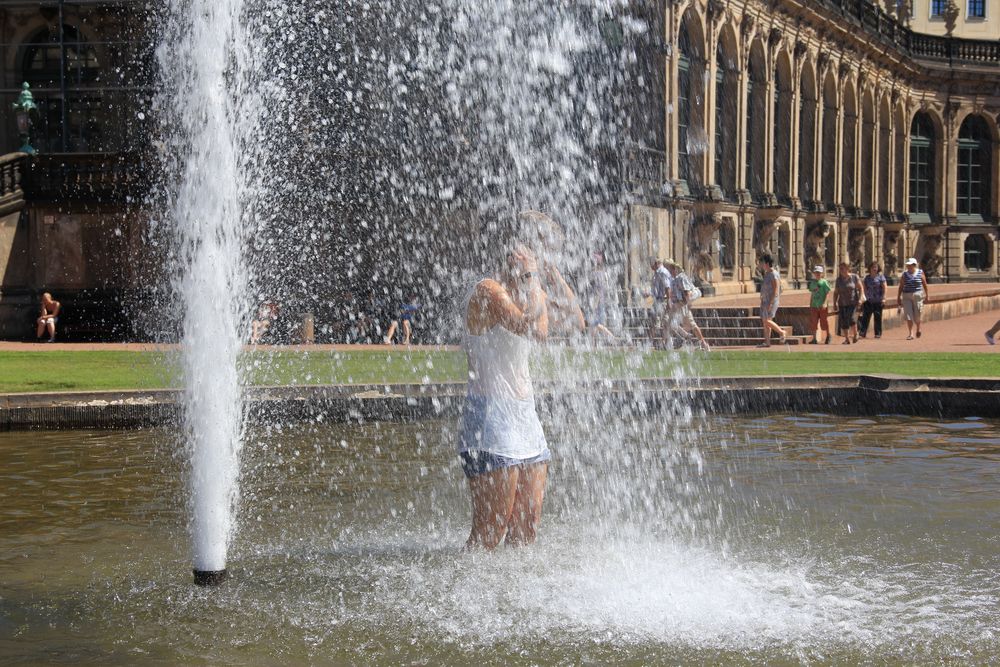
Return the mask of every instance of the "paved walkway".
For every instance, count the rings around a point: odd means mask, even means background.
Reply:
[[[947,299],[963,296],[967,297],[972,296],[1000,294],[1000,283],[965,283],[931,284],[928,288],[931,299]],[[759,293],[744,294],[707,297],[700,298],[693,309],[704,308],[757,307],[761,304]],[[781,307],[808,307],[810,295],[807,290],[784,289],[781,298]],[[887,286],[886,299],[887,305],[895,305],[898,286]],[[832,287],[835,279],[828,278]]]
[[[788,351],[841,352],[967,352],[1000,353],[1000,344],[990,347],[983,335],[1000,317],[1000,312],[993,311],[944,320],[922,323],[922,337],[906,340],[907,330],[905,325],[885,330],[882,339],[873,339],[874,333],[870,328],[868,338],[859,340],[858,344],[842,345],[843,338],[835,336],[829,345],[782,346],[775,342],[771,348],[758,350],[763,353],[783,353]],[[753,347],[731,347],[724,350],[757,349]]]
[[[18,342],[0,341],[0,352],[7,351],[29,352],[74,351],[169,351],[178,350],[180,346],[176,344],[126,343],[74,343]],[[314,344],[312,345],[287,345],[279,346],[271,345],[247,346],[246,349],[255,349],[265,351],[313,351],[336,352],[386,350],[433,351],[461,349],[456,345],[413,345],[409,346],[395,345],[390,346],[358,344]]]
[[[860,339],[857,345],[842,345],[842,339],[836,337],[830,345],[781,346],[776,343],[768,350],[758,350],[762,353],[781,353],[789,351],[836,352],[858,351],[863,352],[969,352],[1000,353],[1000,344],[994,347],[988,345],[983,335],[1000,317],[1000,312],[987,312],[962,317],[923,323],[921,338],[909,341],[905,340],[907,334],[905,325],[886,330],[882,339]],[[0,342],[0,351],[89,351],[94,350],[161,351],[177,350],[178,346],[131,343],[38,343]],[[406,347],[395,345],[390,347],[379,345],[344,345],[276,346],[258,346],[262,350],[343,351],[403,350],[424,351],[447,350],[458,350],[458,346],[441,346],[417,345]],[[725,348],[725,350],[757,349],[751,346]]]

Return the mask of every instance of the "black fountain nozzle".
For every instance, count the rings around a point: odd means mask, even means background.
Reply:
[[[227,577],[227,569],[211,571],[206,571],[193,569],[194,579],[194,583],[199,586],[217,586],[224,582]]]

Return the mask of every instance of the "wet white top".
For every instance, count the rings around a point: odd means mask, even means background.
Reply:
[[[533,388],[529,371],[529,357],[532,343],[526,338],[515,334],[500,325],[497,325],[481,335],[473,335],[466,332],[463,346],[467,353],[469,368],[468,394],[477,396],[519,400],[533,400]]]

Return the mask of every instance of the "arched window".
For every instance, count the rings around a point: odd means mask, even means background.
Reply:
[[[792,121],[792,102],[791,79],[787,59],[779,57],[779,62],[774,74],[774,88],[772,112],[772,135],[774,191],[780,202],[788,204],[790,181],[790,148]]]
[[[905,210],[903,176],[905,172],[906,161],[908,157],[905,150],[905,117],[902,105],[898,105],[896,111],[893,132],[895,149],[894,158],[894,172],[892,205],[895,213],[902,214]]]
[[[690,42],[686,25],[681,26],[678,44],[678,97],[677,104],[678,144],[677,148],[679,171],[679,178],[690,183],[691,177],[691,162],[688,146],[690,119],[691,77],[691,68],[692,64]]]
[[[828,269],[834,269],[837,265],[836,240],[835,234],[831,232],[825,239],[825,247],[824,258],[825,264]]]
[[[922,112],[915,115],[911,125],[909,179],[909,211],[911,215],[928,219],[934,211],[934,192],[935,140],[933,123],[928,115]]]
[[[700,26],[696,14],[691,10],[687,11],[681,25],[678,37],[678,97],[677,104],[679,177],[693,186],[702,186],[703,168],[708,145],[704,120],[705,63]]]
[[[759,41],[752,46],[748,72],[746,115],[746,186],[756,202],[764,191],[764,154],[766,135],[766,85],[763,50]]]
[[[873,184],[875,137],[875,125],[874,104],[870,92],[866,92],[863,98],[862,106],[861,149],[859,154],[860,168],[860,207],[869,212],[875,208],[873,196]]]
[[[19,50],[22,79],[31,85],[39,112],[35,123],[34,144],[41,151],[74,151],[105,150],[107,120],[112,108],[100,87],[102,70],[98,51],[94,45],[87,43],[74,26],[63,24],[61,43],[58,25],[38,31]],[[65,70],[61,65],[62,46],[65,52]]]
[[[835,188],[836,184],[837,144],[837,113],[838,115],[835,80],[831,72],[824,83],[823,104],[822,135],[822,160],[820,165],[822,182],[822,200],[830,206],[836,202]]]
[[[957,180],[958,214],[963,215],[974,216],[980,219],[987,219],[990,215],[990,180],[992,172],[991,157],[992,148],[987,126],[979,116],[969,116],[964,121],[959,132],[957,170]]]
[[[798,196],[802,202],[810,202],[814,199],[813,172],[815,157],[815,116],[816,108],[815,83],[811,66],[807,62],[802,73],[800,90],[799,129],[799,159],[798,186]]]
[[[878,170],[877,207],[880,211],[887,212],[891,209],[890,184],[890,171],[892,145],[891,138],[891,112],[887,102],[883,100],[879,116],[878,139],[878,154],[877,158]]]
[[[857,111],[854,92],[850,84],[845,87],[844,99],[843,148],[841,164],[842,174],[841,186],[842,190],[841,194],[842,204],[849,209],[855,207],[855,189],[856,147]]]
[[[61,74],[60,61],[61,53],[58,28],[51,30],[46,28],[33,35],[29,42],[22,46],[23,52],[21,63],[23,79],[35,87],[55,87],[60,85]],[[99,77],[100,65],[96,50],[82,39],[77,29],[71,25],[63,24],[63,39],[65,46],[67,78],[74,84],[94,82]]]
[[[970,234],[967,238],[964,245],[964,259],[967,270],[971,272],[983,272],[989,269],[991,264],[990,259],[990,245],[986,236],[981,234]]]
[[[735,47],[725,33],[717,48],[715,103],[715,153],[714,176],[715,182],[725,194],[732,194],[736,189],[736,164],[735,159],[737,144],[737,71],[734,54]]]

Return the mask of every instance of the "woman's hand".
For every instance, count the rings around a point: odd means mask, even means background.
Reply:
[[[519,278],[528,274],[537,274],[538,270],[538,265],[534,254],[524,245],[518,244],[511,252],[508,260],[515,276]]]

